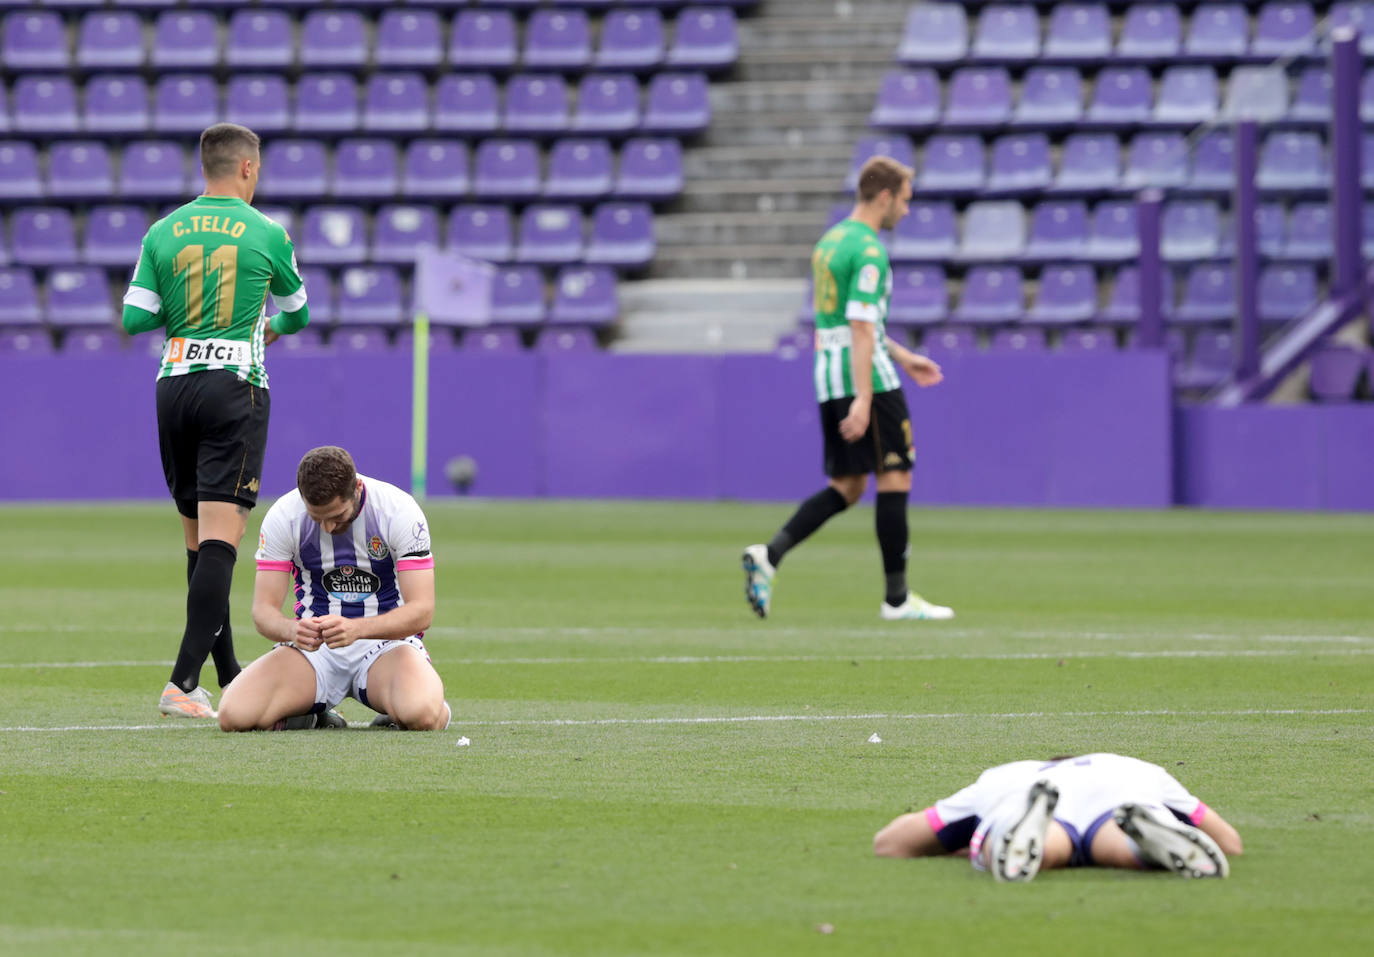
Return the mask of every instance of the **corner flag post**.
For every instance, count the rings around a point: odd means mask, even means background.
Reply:
[[[412,494],[419,499],[424,499],[427,490],[428,428],[429,334],[429,318],[427,313],[421,309],[414,318],[411,459],[411,480]]]

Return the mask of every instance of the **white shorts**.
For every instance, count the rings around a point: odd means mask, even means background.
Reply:
[[[334,649],[324,645],[312,653],[299,650],[315,671],[316,681],[315,701],[317,712],[334,707],[346,697],[351,697],[376,710],[369,702],[366,695],[367,678],[369,670],[382,654],[402,645],[409,645],[416,648],[430,661],[422,640],[417,635],[394,640],[362,640],[342,648]],[[284,643],[281,647],[296,647]]]

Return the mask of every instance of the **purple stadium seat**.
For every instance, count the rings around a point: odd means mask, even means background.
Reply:
[[[1122,266],[1116,273],[1106,306],[1102,310],[1100,319],[1104,322],[1116,325],[1133,325],[1140,320],[1140,278],[1137,266]],[[1161,273],[1161,312],[1166,319],[1174,314],[1172,275],[1166,270]]]
[[[357,68],[367,65],[368,49],[365,26],[361,14],[351,11],[325,9],[309,12],[302,21],[300,61],[303,66],[313,68]]]
[[[392,141],[380,139],[349,139],[340,141],[336,149],[333,188],[333,194],[340,197],[382,198],[394,195],[399,191],[400,175],[397,148]]]
[[[1243,56],[1248,49],[1249,17],[1242,3],[1203,3],[1194,9],[1183,51],[1191,57],[1206,59],[1232,59]]]
[[[7,200],[37,199],[43,195],[43,186],[39,176],[38,156],[34,145],[28,141],[11,140],[0,142],[0,199]]]
[[[1187,144],[1183,133],[1147,133],[1137,134],[1131,141],[1122,185],[1134,189],[1149,186],[1164,188],[1182,186],[1189,178]]]
[[[1307,265],[1271,264],[1262,268],[1257,293],[1260,320],[1265,322],[1284,323],[1293,320],[1316,304],[1318,296],[1318,285],[1315,267]]]
[[[306,211],[300,244],[300,259],[324,265],[339,265],[366,261],[367,237],[362,210],[356,206],[336,205],[311,206]]]
[[[1221,220],[1220,210],[1215,202],[1179,200],[1166,203],[1162,217],[1161,252],[1165,259],[1179,261],[1202,259],[1217,256],[1220,246]]]
[[[21,207],[11,215],[11,257],[16,264],[42,266],[75,264],[78,260],[75,230],[70,211],[57,207]]]
[[[889,248],[892,259],[901,261],[924,260],[942,260],[952,257],[957,251],[957,227],[953,204],[946,202],[912,202],[907,216],[897,223]],[[846,204],[841,216],[849,212]]]
[[[278,343],[273,346],[273,359],[329,355],[333,351],[326,345],[321,327],[325,324],[317,317],[317,294],[313,287],[310,291],[310,314],[311,324],[306,328],[296,333],[282,337]]]
[[[1282,254],[1290,258],[1319,260],[1328,259],[1333,253],[1333,232],[1329,206],[1323,202],[1301,202],[1293,206]]]
[[[1040,124],[1070,124],[1079,120],[1083,111],[1082,77],[1076,68],[1035,66],[1028,71],[1022,83],[1021,95],[1013,116],[1013,122]]]
[[[197,134],[220,119],[219,88],[212,76],[200,74],[165,75],[158,81],[154,96],[153,129],[158,132],[191,133]]]
[[[1059,59],[1101,60],[1110,56],[1112,47],[1112,26],[1106,6],[1099,3],[1060,3],[1055,6],[1051,13],[1044,46],[1044,56]]]
[[[922,351],[932,356],[938,357],[945,355],[976,352],[977,348],[977,335],[971,328],[944,327],[929,331],[922,338]]]
[[[646,266],[652,259],[656,250],[652,211],[647,203],[610,202],[598,205],[593,214],[589,241],[584,260],[589,263],[601,263],[622,268],[636,268]]]
[[[394,133],[418,133],[429,130],[432,126],[429,107],[428,85],[419,73],[376,73],[370,79],[366,87],[363,127],[369,131],[382,131]]]
[[[1079,201],[1052,201],[1038,203],[1032,211],[1027,242],[1024,253],[1027,258],[1040,259],[1075,259],[1085,255],[1088,251],[1089,223],[1086,203]]]
[[[542,323],[546,317],[545,285],[542,271],[537,266],[512,266],[500,268],[492,285],[491,322],[503,324],[534,325]]]
[[[230,67],[266,67],[284,69],[295,65],[295,28],[290,17],[281,10],[237,10],[230,16],[224,58],[225,64]]]
[[[1061,149],[1060,166],[1054,185],[1056,189],[1070,191],[1082,190],[1093,191],[1115,188],[1120,181],[1120,145],[1116,135],[1105,133],[1073,133],[1066,138]]]
[[[108,326],[116,316],[113,305],[109,283],[104,269],[97,267],[72,267],[50,270],[46,283],[48,323],[58,326],[100,325]]]
[[[310,311],[310,327],[325,327],[337,322],[337,300],[335,287],[328,270],[319,266],[305,266],[300,269],[301,276],[308,293],[308,300]],[[295,337],[283,337],[284,342]]]
[[[1206,263],[1198,263],[1189,268],[1183,289],[1182,299],[1177,312],[1177,321],[1182,322],[1206,323],[1230,320],[1236,314],[1236,296],[1232,266]]]
[[[938,122],[941,110],[941,86],[933,69],[890,70],[882,79],[875,106],[870,115],[870,126],[897,129],[906,129],[933,125]]]
[[[351,325],[392,326],[405,322],[400,276],[394,266],[368,266],[345,269],[340,277],[338,292],[338,322],[340,326]]]
[[[559,269],[555,282],[554,300],[550,314],[550,322],[557,323],[603,325],[612,323],[618,318],[619,310],[615,274],[608,266],[566,266]]]
[[[1267,257],[1285,256],[1285,241],[1287,230],[1287,216],[1282,204],[1275,202],[1265,202],[1258,206],[1255,217],[1257,236],[1257,245],[1261,255]],[[1235,255],[1235,239],[1234,230],[1229,230],[1221,237],[1219,253],[1226,259]]]
[[[1108,67],[1098,74],[1087,116],[1090,121],[1102,124],[1122,125],[1139,123],[1148,120],[1151,114],[1153,85],[1149,72],[1141,67]]]
[[[1231,131],[1227,128],[1206,133],[1193,147],[1192,167],[1189,182],[1192,187],[1218,190],[1233,188],[1235,176],[1234,145]]]
[[[1191,125],[1212,120],[1219,111],[1219,86],[1216,73],[1210,66],[1172,66],[1165,70],[1161,80],[1153,114],[1155,122],[1168,123],[1179,123]]]
[[[154,68],[211,69],[219,63],[219,42],[206,39],[217,37],[218,27],[214,15],[201,11],[165,11],[157,17],[150,62]]]
[[[32,270],[22,267],[0,268],[0,326],[32,326],[41,322],[41,315],[36,287]],[[20,352],[37,347],[24,344],[15,349],[16,344],[11,343],[11,350]]]
[[[580,81],[577,107],[571,127],[574,131],[589,133],[616,133],[634,130],[640,123],[639,82],[630,74],[589,74]]]
[[[985,188],[988,192],[1035,190],[1047,188],[1051,185],[1052,169],[1049,138],[1043,134],[1014,134],[999,137],[993,144],[989,173]]]
[[[516,260],[520,262],[542,264],[564,264],[579,261],[582,257],[584,245],[582,216],[579,207],[569,204],[552,204],[536,203],[526,207],[521,215],[518,242],[515,253]]]
[[[457,69],[488,68],[504,69],[514,67],[518,59],[517,30],[513,14],[507,10],[486,10],[461,10],[455,17],[449,50],[449,62]]]
[[[1312,7],[1307,3],[1267,3],[1260,8],[1255,22],[1253,39],[1250,48],[1252,55],[1267,58],[1275,58],[1307,55],[1316,52],[1315,31],[1316,24]]]
[[[975,135],[937,134],[926,140],[924,162],[918,175],[917,185],[921,191],[942,192],[980,189],[984,183],[986,163],[982,138]]]
[[[480,197],[491,197],[509,199],[528,199],[537,197],[542,193],[539,150],[533,141],[510,139],[489,139],[481,142],[476,152],[474,176],[474,194]]]
[[[1289,79],[1282,69],[1267,66],[1253,67],[1244,66],[1233,69],[1228,79],[1223,114],[1229,119],[1253,119],[1264,122],[1281,120],[1288,113],[1289,99]]]
[[[1125,59],[1166,60],[1176,57],[1182,48],[1182,22],[1177,5],[1154,3],[1131,3],[1125,10],[1116,52],[1117,58]]]
[[[1346,402],[1353,398],[1362,376],[1365,372],[1369,357],[1367,351],[1327,342],[1311,355],[1309,386],[1312,397],[1321,402]]]
[[[165,141],[137,141],[125,147],[121,164],[118,193],[124,197],[157,200],[170,200],[185,197],[191,188],[188,178],[186,157],[176,143]]]
[[[1361,52],[1366,58],[1374,53],[1374,4],[1364,0],[1357,2],[1338,2],[1333,4],[1327,18],[1328,31],[1332,32],[1341,27],[1351,27],[1359,31]],[[1329,36],[1324,46],[1329,46]]]
[[[509,132],[548,134],[563,132],[568,128],[570,120],[568,90],[562,77],[556,74],[521,74],[513,77],[507,82],[504,127]]]
[[[734,12],[729,7],[687,7],[680,11],[675,21],[673,43],[667,54],[667,63],[677,68],[716,70],[731,66],[739,58],[739,43]]]
[[[1003,329],[995,331],[989,341],[989,351],[1006,352],[1043,351],[1046,347],[1046,340],[1043,330],[1032,327]]]
[[[857,183],[859,171],[868,160],[875,156],[887,156],[909,167],[915,165],[915,151],[910,139],[900,134],[878,134],[861,137],[853,149],[849,171],[845,181],[846,189],[852,190]]]
[[[1175,366],[1175,384],[1182,388],[1197,389],[1210,389],[1227,380],[1235,363],[1235,347],[1232,332],[1226,331],[1200,330],[1195,336],[1192,351],[1186,361]]]
[[[705,74],[657,73],[650,82],[647,97],[647,105],[641,128],[645,132],[683,135],[704,131],[711,121],[711,111]]]
[[[431,354],[440,354],[453,351],[456,344],[451,329],[438,328],[431,326],[429,341],[429,350]],[[414,336],[412,327],[404,326],[394,332],[393,341],[393,348],[408,356],[413,349]]]
[[[961,255],[969,259],[996,261],[1019,256],[1024,248],[1026,227],[1024,206],[1020,202],[980,201],[969,205],[964,213]]]
[[[322,197],[327,193],[327,164],[324,146],[320,142],[309,140],[283,140],[271,140],[262,151],[263,173],[257,190],[265,196],[288,199],[304,199]]]
[[[61,352],[64,357],[86,357],[101,358],[120,351],[127,343],[118,330],[103,322],[98,327],[73,329],[62,336]],[[112,312],[112,307],[106,306],[107,313]],[[92,304],[89,308],[93,312],[96,307]]]
[[[952,63],[961,61],[967,56],[969,45],[969,33],[966,13],[962,5],[955,3],[921,3],[913,6],[907,16],[897,55],[899,61],[912,64],[935,63]]]
[[[13,127],[17,132],[40,134],[75,132],[78,128],[78,120],[75,88],[71,80],[64,76],[22,76],[15,82],[13,100]]]
[[[621,151],[619,172],[615,185],[615,196],[624,199],[664,200],[678,196],[684,190],[685,178],[681,146],[678,140],[670,138],[635,138],[625,141]]]
[[[891,324],[917,326],[938,324],[948,318],[949,296],[944,269],[936,265],[899,266],[893,270],[893,289],[888,320]]]
[[[500,114],[498,94],[494,79],[486,74],[444,75],[435,88],[435,126],[436,130],[466,133],[481,133],[494,132],[500,128]]]
[[[292,207],[255,203],[255,207],[263,215],[282,226],[288,233],[293,235],[298,232],[297,223],[297,217]]]
[[[559,139],[550,152],[547,179],[544,192],[548,198],[578,199],[598,199],[610,194],[613,181],[613,158],[610,144],[604,139]]]
[[[968,67],[955,70],[948,84],[948,97],[943,122],[944,126],[994,126],[1003,124],[1011,117],[1012,105],[1011,81],[1007,70],[999,67]]]
[[[286,82],[283,77],[269,74],[241,74],[230,78],[226,93],[226,120],[246,126],[261,134],[282,133],[291,127],[290,101]]]
[[[664,60],[664,38],[662,17],[655,9],[611,10],[602,22],[599,44],[594,63],[597,68],[635,70],[656,67]]]
[[[1136,208],[1134,201],[1106,201],[1097,204],[1093,210],[1089,254],[1093,259],[1110,260],[1132,259],[1139,255],[1139,243]]]
[[[93,265],[132,268],[139,258],[142,238],[149,225],[149,218],[141,207],[132,205],[101,205],[92,207],[88,213],[84,237],[83,261]]]
[[[591,37],[590,22],[586,12],[579,10],[553,10],[541,9],[535,11],[526,23],[522,65],[529,69],[556,70],[586,68],[591,62]]]
[[[1023,278],[1019,268],[1008,266],[980,265],[971,268],[965,277],[959,303],[952,318],[957,321],[983,325],[993,325],[1019,321],[1023,312]]]
[[[108,11],[88,13],[82,18],[77,39],[75,61],[80,67],[91,69],[124,69],[141,67],[144,59],[142,24],[136,14],[125,12]]]
[[[390,351],[391,345],[386,329],[372,326],[350,326],[337,328],[330,335],[330,345],[339,352],[352,353],[381,354]],[[395,324],[391,319],[381,320],[388,325]],[[364,310],[371,310],[371,303],[363,305]],[[364,314],[372,315],[370,311]]]
[[[52,145],[49,154],[48,194],[52,198],[85,199],[110,196],[115,190],[110,158],[104,144],[98,141],[73,141]]]
[[[47,70],[66,69],[69,64],[66,36],[61,16],[53,12],[27,11],[7,14],[4,19],[3,32],[3,43],[0,47],[0,60],[8,70]]]
[[[468,146],[458,140],[418,139],[408,145],[405,153],[402,193],[411,198],[449,198],[465,195],[470,187]]]
[[[358,90],[354,77],[347,73],[336,72],[332,73],[309,73],[301,75],[296,88],[295,113],[295,129],[300,132],[321,133],[338,133],[356,130],[359,124]]]
[[[1256,180],[1260,188],[1288,190],[1323,187],[1328,175],[1326,156],[1321,136],[1316,133],[1284,132],[1267,135],[1261,147]]]
[[[35,327],[4,328],[0,325],[0,356],[19,358],[32,357],[49,357],[55,352],[51,336],[46,329]],[[3,277],[0,277],[0,290],[3,290]],[[4,309],[0,306],[0,316]]]
[[[1064,331],[1060,340],[1060,349],[1065,352],[1102,352],[1113,351],[1117,348],[1115,335],[1111,329],[1099,328],[1088,328],[1084,329],[1068,329]]]
[[[1289,119],[1311,123],[1327,123],[1331,117],[1333,90],[1333,81],[1329,69],[1324,66],[1307,67],[1299,77],[1297,88],[1289,113]]]
[[[535,350],[541,352],[594,351],[598,346],[594,333],[589,329],[581,327],[567,327],[565,328],[546,328],[537,334],[534,346]]]
[[[1039,13],[1030,5],[992,4],[981,9],[972,46],[973,58],[1002,61],[1030,60],[1041,56]]]
[[[389,9],[383,12],[378,20],[375,42],[375,64],[383,68],[410,67],[438,67],[443,59],[443,33],[438,14],[432,10],[412,9],[399,10]]]
[[[1027,322],[1046,324],[1064,324],[1086,322],[1093,318],[1097,310],[1097,283],[1092,267],[1085,265],[1050,265],[1041,272],[1035,301],[1025,317]]]
[[[472,204],[455,207],[449,218],[447,237],[447,247],[472,258],[492,262],[506,262],[512,260],[514,255],[514,232],[509,208],[505,206]]]
[[[142,78],[134,75],[102,75],[88,78],[85,88],[84,124],[87,131],[93,133],[120,133],[143,132],[148,128],[150,117],[148,91]]]
[[[517,330],[508,328],[500,329],[473,329],[464,334],[460,343],[460,348],[466,351],[474,351],[504,353],[516,353],[524,351],[524,345]]]

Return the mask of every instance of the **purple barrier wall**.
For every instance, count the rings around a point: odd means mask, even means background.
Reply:
[[[499,496],[718,498],[790,500],[813,491],[824,479],[808,355],[795,361],[769,356],[620,356],[597,352],[490,354],[455,352],[432,358],[429,486],[436,495],[448,490],[443,464],[457,455],[471,455],[479,466],[473,494]],[[1050,505],[1163,506],[1172,502],[1172,437],[1168,373],[1162,352],[1137,351],[1111,354],[960,355],[944,359],[948,381],[934,390],[908,389],[919,456],[914,498],[921,502]],[[165,496],[157,453],[152,358],[132,352],[99,358],[5,358],[0,371],[33,412],[8,412],[0,424],[0,499],[160,498]],[[409,454],[409,355],[397,353],[280,356],[271,360],[272,423],[263,481],[264,496],[292,487],[296,460],[305,448],[333,442],[353,449],[363,471],[401,484],[407,481]]]

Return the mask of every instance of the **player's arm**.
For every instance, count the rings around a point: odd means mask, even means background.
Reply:
[[[934,386],[943,380],[942,368],[930,358],[915,352],[897,342],[890,337],[884,337],[889,355],[905,370],[920,387]]]
[[[873,392],[872,379],[873,357],[877,347],[877,325],[881,317],[882,303],[886,293],[887,261],[880,247],[871,245],[856,257],[852,271],[853,278],[845,292],[845,316],[851,332],[851,373],[855,396],[848,413],[839,426],[842,437],[851,442],[857,441],[866,433],[870,419]]]
[[[1242,841],[1236,829],[1220,815],[1209,807],[1203,806],[1202,816],[1193,822],[1195,826],[1214,839],[1223,852],[1230,857],[1243,854]]]
[[[305,651],[314,651],[321,643],[317,628],[310,619],[298,620],[283,613],[282,606],[287,595],[291,580],[289,571],[261,567],[261,561],[255,580],[252,615],[255,626],[259,633],[269,640],[278,643],[293,643]]]
[[[156,329],[164,326],[165,318],[162,314],[162,300],[151,255],[148,235],[145,235],[136,267],[123,300],[122,325],[126,333],[131,335]]]
[[[875,835],[873,843],[875,855],[882,857],[903,858],[914,858],[926,856],[938,856],[950,853],[940,842],[930,821],[928,813],[923,811],[918,813],[907,813],[896,818]]]
[[[270,330],[278,335],[297,333],[305,328],[309,320],[309,314],[306,289],[298,268],[293,244],[283,228],[280,237],[274,241],[270,254],[272,266],[272,276],[269,287],[273,300],[279,311],[270,321]]]
[[[427,568],[397,570],[397,583],[405,603],[385,613],[370,617],[350,618],[334,615],[323,616],[316,619],[323,641],[331,647],[344,647],[360,640],[392,640],[408,637],[429,628],[432,624],[434,611],[434,571],[431,563]]]

